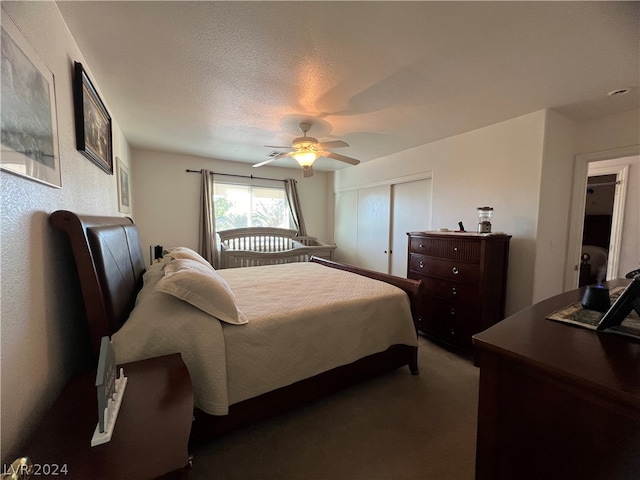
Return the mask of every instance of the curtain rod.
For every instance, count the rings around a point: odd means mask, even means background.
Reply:
[[[251,175],[246,175],[232,174],[220,173],[210,172],[211,174],[221,176],[230,176],[234,177],[254,179],[261,180],[267,180],[274,181],[289,182],[285,179],[277,179],[264,177],[260,177]],[[186,172],[191,173],[201,173],[201,170],[196,170],[186,169]]]
[[[606,186],[618,185],[622,182],[618,181],[614,181],[610,182],[606,182],[598,183],[587,184],[587,188],[593,187]]]

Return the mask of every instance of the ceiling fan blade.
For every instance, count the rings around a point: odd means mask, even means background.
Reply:
[[[278,159],[282,158],[286,156],[290,156],[290,152],[284,152],[286,153],[281,153],[270,158],[262,162],[252,165],[254,167],[259,167],[267,164]]]
[[[313,176],[313,170],[311,165],[307,166],[303,166],[303,177],[306,178]]]
[[[272,161],[276,160],[276,157],[272,157],[274,158],[270,158],[262,162],[255,164],[251,165],[254,167],[259,167],[267,164],[272,162]]]
[[[354,165],[358,165],[360,162],[359,160],[332,152],[325,151],[327,152],[323,152],[323,156]]]
[[[334,141],[324,142],[320,144],[318,144],[318,148],[327,149],[334,148],[349,147],[349,144],[341,140],[338,140]]]
[[[268,148],[281,149],[290,149],[293,147],[289,146],[280,146],[266,145],[264,146]]]

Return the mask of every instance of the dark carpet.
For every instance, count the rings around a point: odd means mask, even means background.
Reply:
[[[472,480],[474,476],[479,371],[470,359],[436,345],[421,337],[419,352],[420,376],[412,376],[406,367],[349,388],[308,406],[243,429],[194,449],[194,466],[189,476],[190,480],[273,479],[326,479],[365,480],[388,479]]]

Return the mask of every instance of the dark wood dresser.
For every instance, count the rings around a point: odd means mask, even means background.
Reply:
[[[550,298],[522,310],[473,337],[480,371],[476,466],[476,479],[481,480],[564,480],[569,479],[592,480],[637,480],[640,476],[640,340],[606,332],[598,332],[546,319],[546,315],[582,299],[585,289],[577,289]],[[609,287],[629,284],[628,280],[619,279],[608,282]]]
[[[408,278],[423,281],[423,294],[418,308],[417,325],[420,332],[451,345],[472,352],[471,337],[504,318],[504,312],[510,235],[500,234],[487,234],[444,232],[408,232]]]

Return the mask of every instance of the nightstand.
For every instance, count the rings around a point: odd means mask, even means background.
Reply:
[[[91,439],[98,420],[95,372],[89,372],[72,377],[42,421],[21,453],[29,458],[44,477],[44,473],[58,471],[56,477],[75,479],[184,479],[188,474],[189,461],[188,444],[193,414],[193,390],[189,373],[179,353],[121,365],[128,380],[111,441],[91,448]]]

